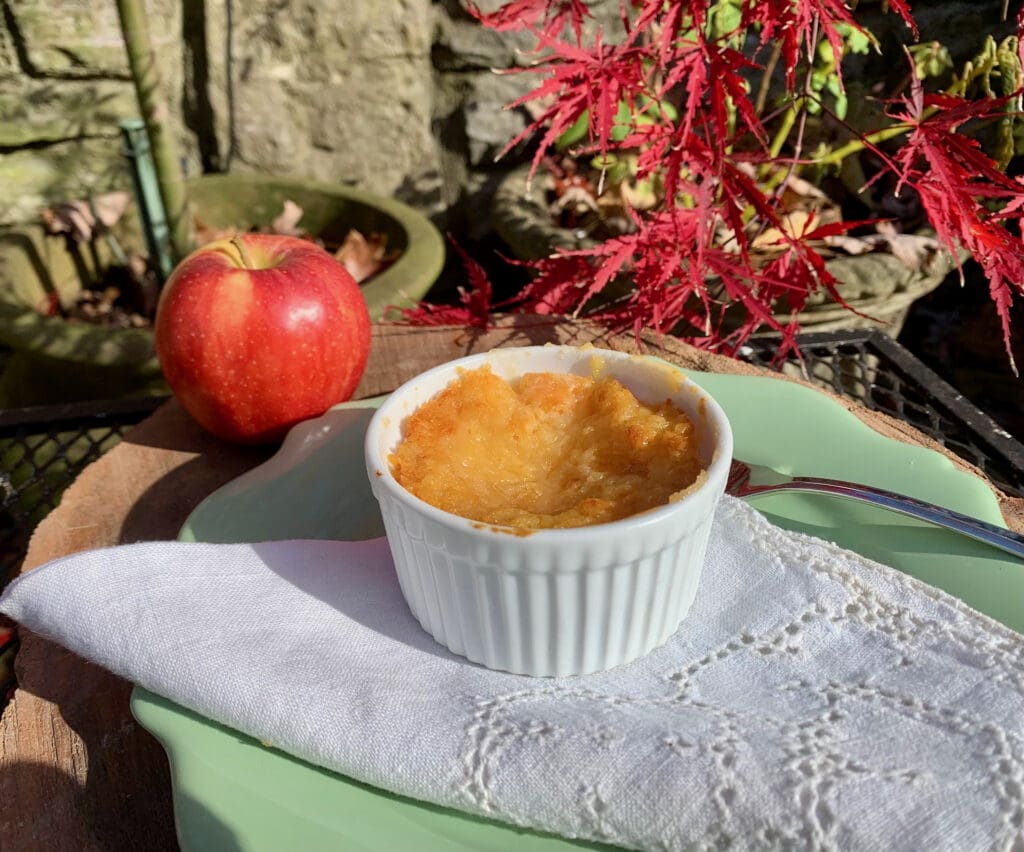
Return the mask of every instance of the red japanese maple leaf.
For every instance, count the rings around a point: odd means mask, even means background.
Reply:
[[[760,269],[738,253],[716,246],[704,212],[695,208],[673,207],[634,221],[637,230],[586,249],[562,252],[532,264],[538,274],[523,291],[517,309],[546,314],[582,315],[618,330],[669,332],[684,336],[692,342],[732,354],[754,331],[765,325],[783,334],[782,355],[792,344],[796,321],[780,322],[771,305],[787,296],[789,312],[794,314],[804,307],[808,294],[822,286],[841,301],[834,280],[821,257],[803,241],[792,236],[790,250]],[[803,238],[817,239],[853,226],[832,224],[809,231]]]
[[[806,56],[813,55],[819,37],[826,39],[832,48],[833,56],[842,56],[843,39],[838,27],[843,23],[864,32],[854,19],[850,8],[844,0],[745,0],[742,16],[742,26],[759,26],[761,43],[766,44],[775,41],[781,46],[781,53],[786,75],[787,88],[792,91],[796,84],[795,75],[802,49]],[[906,0],[891,0],[889,7],[898,14],[916,36],[917,28]]]
[[[460,305],[435,304],[422,301],[412,308],[402,309],[400,313],[404,321],[412,325],[424,326],[437,325],[463,325],[485,329],[489,328],[491,316],[493,287],[487,274],[483,267],[471,257],[455,239],[449,236],[449,240],[459,255],[466,269],[469,281],[469,288],[458,287]]]
[[[842,304],[841,293],[814,241],[858,224],[808,225],[799,233],[790,233],[781,194],[766,190],[755,177],[760,166],[787,164],[768,152],[767,134],[753,103],[747,77],[756,60],[734,46],[735,32],[716,39],[709,35],[710,0],[621,0],[622,37],[608,40],[598,30],[591,44],[583,44],[582,27],[588,12],[582,0],[512,0],[493,13],[470,9],[488,28],[529,30],[536,36],[538,57],[534,65],[511,72],[540,74],[536,88],[508,106],[537,106],[528,126],[505,150],[529,139],[535,143],[531,175],[567,129],[585,116],[589,135],[581,148],[602,155],[623,151],[636,158],[639,179],[658,178],[665,198],[660,208],[632,215],[632,231],[584,250],[559,254],[532,264],[534,276],[513,304],[517,310],[592,317],[620,329],[672,331],[699,345],[731,353],[762,325],[783,334],[782,352],[793,345],[797,316],[810,294],[822,288]],[[909,97],[892,108],[892,116],[908,128],[903,147],[893,154],[875,148],[866,137],[860,137],[902,186],[914,188],[941,242],[952,251],[970,251],[986,273],[1008,346],[1011,301],[1024,293],[1024,249],[1018,225],[1024,210],[1024,185],[1005,176],[979,146],[960,132],[964,124],[999,117],[1007,102],[926,95],[916,78]],[[840,56],[845,26],[860,29],[845,0],[742,0],[738,32],[756,33],[762,44],[777,43],[790,93],[802,86],[796,70],[808,67],[822,39]],[[424,322],[485,322],[492,292],[483,271],[467,260],[471,288],[460,291],[460,306],[424,306],[406,317]],[[770,260],[753,250],[759,227],[779,233]],[[917,33],[908,0],[888,0],[887,7]],[[622,128],[621,105],[633,119]],[[1024,10],[1018,17],[1018,29],[1024,32]],[[571,26],[575,41],[563,33]]]
[[[469,3],[466,10],[486,26],[497,31],[518,30],[528,27],[533,27],[553,38],[560,34],[566,22],[570,21],[577,42],[581,41],[583,21],[592,15],[583,0],[514,0],[488,14],[483,13],[475,3]]]
[[[551,38],[542,32],[536,32],[539,44],[550,49],[550,55],[538,64],[512,73],[528,72],[546,75],[544,81],[531,91],[509,104],[510,109],[532,101],[538,101],[547,105],[536,119],[505,146],[502,155],[536,132],[543,131],[532,163],[531,176],[547,152],[564,132],[586,115],[591,138],[598,140],[597,147],[603,155],[608,151],[619,103],[645,93],[642,66],[646,55],[644,49],[630,43],[615,45],[604,45],[599,32],[592,48],[588,49],[564,43]]]
[[[1024,296],[1024,245],[1018,224],[1024,209],[1024,185],[1001,172],[994,161],[983,152],[978,142],[957,132],[967,121],[997,118],[1010,98],[996,98],[973,101],[958,97],[925,94],[920,81],[915,80],[911,93],[892,114],[911,128],[906,142],[893,158],[901,184],[914,187],[938,239],[955,256],[965,248],[983,269],[1001,324],[1006,350],[1016,374],[1010,339],[1010,312],[1014,298]]]

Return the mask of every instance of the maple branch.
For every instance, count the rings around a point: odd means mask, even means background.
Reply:
[[[807,119],[807,112],[806,105],[813,92],[812,86],[813,64],[808,62],[804,77],[802,94],[794,99],[792,107],[785,117],[783,124],[787,137],[798,117],[799,125],[792,158],[785,176],[779,181],[770,183],[770,188],[784,187],[788,185],[796,169],[797,162],[801,156]],[[819,34],[818,22],[816,19],[812,31],[811,44],[817,45]],[[783,141],[777,137],[775,141],[779,142],[778,151],[773,151],[773,158],[778,157]]]
[[[770,90],[771,79],[779,61],[782,53],[782,45],[776,41],[773,45],[769,58],[764,67],[755,104],[755,111],[758,116],[762,116],[767,103],[767,100]]]
[[[890,126],[868,134],[859,134],[847,143],[829,154],[814,161],[815,166],[835,166],[840,164],[848,157],[858,153],[866,148],[876,148],[879,144],[908,133],[913,129],[911,125],[905,122],[899,122]],[[921,122],[938,113],[937,107],[925,107],[921,114]]]
[[[856,154],[867,148],[876,146],[886,141],[908,133],[912,129],[909,125],[901,123],[861,136],[850,141],[841,147],[814,161],[815,165],[824,166],[831,166],[838,165],[849,156]]]
[[[804,100],[802,96],[793,100],[783,114],[781,123],[774,136],[768,151],[772,159],[777,159],[780,155],[783,147],[790,134],[798,116],[804,109]]]
[[[801,108],[799,118],[799,124],[796,142],[794,146],[794,154],[789,173],[784,183],[787,183],[795,168],[796,162],[801,157],[808,114],[806,108]],[[805,73],[803,91],[799,101],[801,107],[805,106],[809,98],[813,96],[812,79],[814,71],[813,64],[808,60]],[[810,42],[812,46],[817,46],[819,38],[819,20],[816,18],[814,23]],[[836,56],[835,61],[838,65],[840,58]]]

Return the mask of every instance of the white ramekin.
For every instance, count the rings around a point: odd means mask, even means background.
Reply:
[[[666,641],[677,629],[693,602],[702,569],[714,510],[724,490],[732,454],[732,431],[722,408],[679,369],[658,359],[593,348],[541,346],[498,350],[453,361],[423,373],[396,390],[375,414],[368,428],[365,449],[369,480],[381,509],[401,588],[412,613],[435,639],[453,651],[489,668],[537,676],[565,676],[600,671],[636,659]],[[571,529],[540,530],[524,536],[489,527],[433,507],[408,492],[392,476],[388,459],[401,438],[406,417],[457,377],[457,371],[486,365],[507,379],[532,371],[612,375],[646,404],[670,400],[694,420],[700,436],[700,455],[708,474],[705,482],[678,501],[616,522]]]

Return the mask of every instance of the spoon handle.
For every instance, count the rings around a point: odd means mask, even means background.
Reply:
[[[1024,536],[1004,528],[958,512],[881,489],[863,485],[821,478],[807,477],[795,477],[788,482],[767,486],[747,485],[744,490],[749,495],[785,490],[823,493],[869,503],[955,531],[1024,559]]]

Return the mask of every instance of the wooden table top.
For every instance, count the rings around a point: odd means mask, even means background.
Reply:
[[[19,686],[0,720],[0,847],[8,852],[69,852],[176,849],[167,758],[157,742],[134,722],[128,709],[131,685],[37,635],[23,631],[15,668]],[[69,553],[113,544],[174,538],[186,518],[204,496],[270,456],[274,449],[231,446],[203,432],[173,400],[129,433],[124,441],[84,471],[33,535],[23,572]],[[385,393],[426,368],[468,354],[502,346],[571,343],[634,351],[638,346],[632,335],[611,335],[587,324],[536,317],[505,317],[490,330],[456,327],[413,328],[383,325],[375,327],[370,362],[356,397]],[[736,361],[705,353],[673,340],[644,337],[645,350],[690,369],[759,375],[767,373]],[[883,434],[945,452],[934,442],[907,425],[842,399],[841,403]],[[1024,531],[1024,502],[999,495],[1009,526]]]

